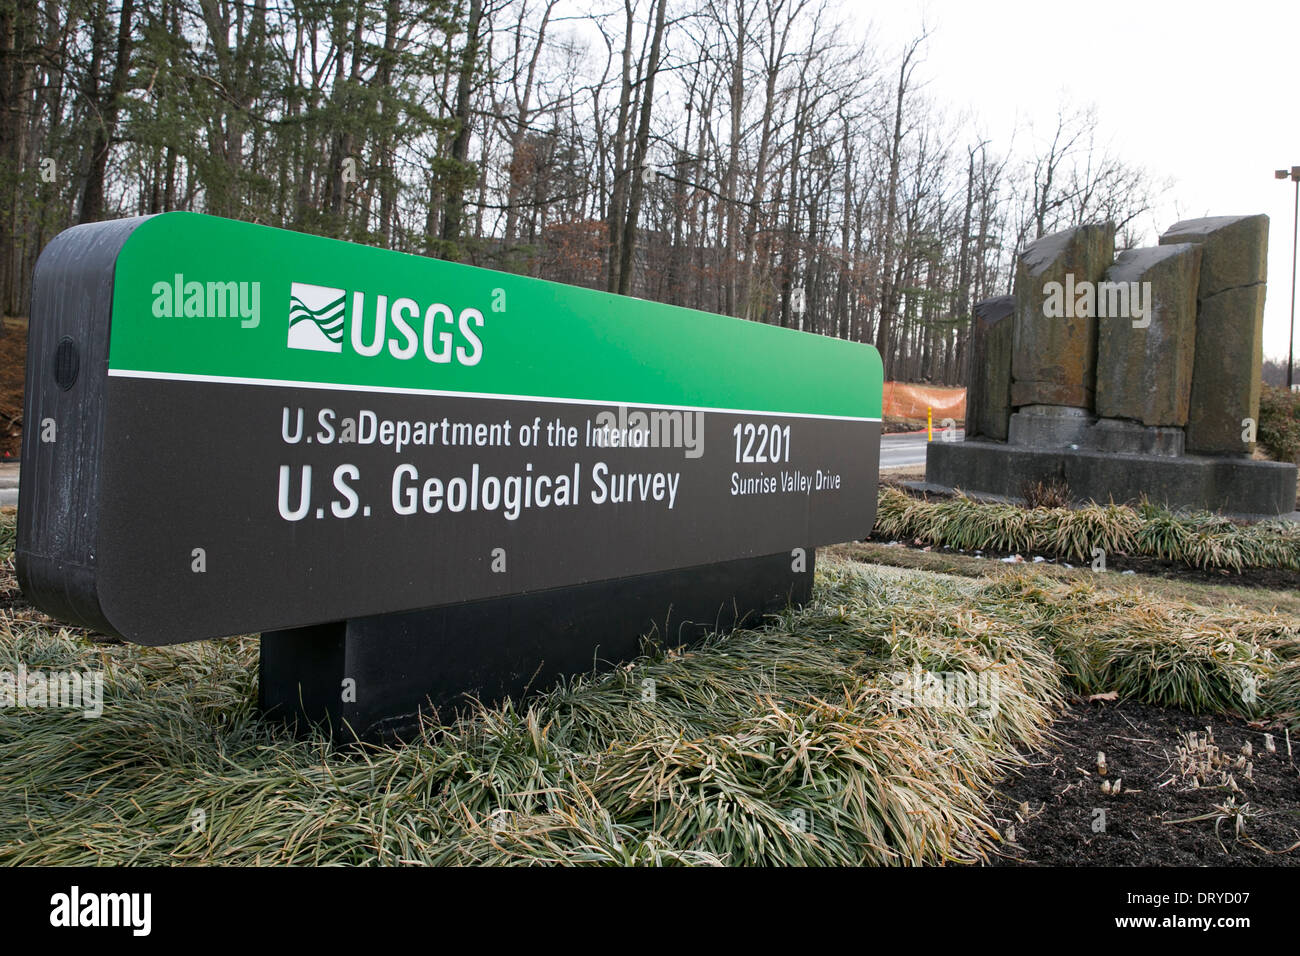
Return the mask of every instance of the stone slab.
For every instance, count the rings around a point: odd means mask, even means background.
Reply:
[[[1075,500],[1135,502],[1145,497],[1172,508],[1201,509],[1233,514],[1266,517],[1285,515],[1295,511],[1297,468],[1290,464],[1221,457],[1122,455],[1087,450],[1037,449],[976,440],[930,444],[927,455],[926,482],[940,487],[1019,498],[1026,483],[1051,480],[1064,481]]]
[[[971,358],[967,392],[966,433],[971,436],[978,435],[1001,441],[1006,440],[1011,412],[1010,395],[1015,296],[1007,295],[981,301],[973,308]]]
[[[1198,298],[1204,298],[1232,288],[1266,282],[1267,275],[1267,254],[1269,219],[1266,214],[1242,216],[1220,216],[1180,221],[1168,229],[1159,239],[1159,245],[1194,243],[1203,245],[1204,251],[1198,283]]]
[[[1269,217],[1261,215],[1225,216],[1188,220],[1175,224],[1160,237],[1160,244],[1198,243],[1203,249],[1198,286],[1198,309],[1194,363],[1187,430],[1187,450],[1192,453],[1249,457],[1255,444],[1242,439],[1245,418],[1258,422],[1262,366],[1262,328],[1267,268]]]
[[[1099,308],[1096,407],[1097,415],[1112,419],[1129,419],[1146,426],[1180,427],[1187,425],[1195,349],[1199,268],[1203,250],[1199,244],[1187,243],[1126,250],[1106,272],[1107,293],[1097,298],[1107,300],[1106,308]]]
[[[1067,405],[1088,409],[1093,408],[1097,349],[1097,326],[1095,314],[1078,315],[1072,294],[1065,294],[1066,311],[1060,316],[1049,316],[1049,286],[1055,282],[1072,290],[1101,279],[1114,258],[1114,223],[1081,225],[1031,242],[1017,257],[1014,287],[1015,301],[1011,399],[1013,407],[1037,404]]]
[[[1262,376],[1262,330],[1266,285],[1256,284],[1227,290],[1200,301],[1198,309],[1196,348],[1187,431],[1187,450],[1192,453],[1249,457],[1255,449],[1255,442],[1242,439],[1246,419],[1258,423]]]

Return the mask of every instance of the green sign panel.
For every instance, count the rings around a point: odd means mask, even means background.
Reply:
[[[872,347],[676,307],[206,216],[173,214],[72,228],[54,240],[38,264],[33,305],[27,420],[54,422],[55,441],[27,429],[20,509],[19,571],[32,598],[58,615],[150,645],[287,628],[696,566],[863,537],[873,525],[882,387],[881,361]]]

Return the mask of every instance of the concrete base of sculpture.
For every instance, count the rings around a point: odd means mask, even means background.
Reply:
[[[1177,457],[1183,456],[1185,452],[1185,433],[1183,428],[1164,426],[1148,426],[1129,420],[1101,418],[1091,428],[1086,440],[1081,447],[1086,450],[1125,454]]]
[[[1025,407],[1010,416],[1007,443],[1014,446],[1050,449],[1098,451],[1119,454],[1154,455],[1169,457],[1184,455],[1185,435],[1183,428],[1163,426],[1148,426],[1131,420],[1099,418],[1084,409],[1071,407],[1038,405]]]
[[[1008,432],[1008,443],[1019,446],[1054,447],[1065,448],[1082,442],[1089,429],[1096,421],[1096,417],[1085,408],[1051,405],[1029,405],[1022,408],[1010,416]]]
[[[926,483],[936,489],[953,489],[1014,499],[1020,498],[1026,485],[1041,481],[1064,482],[1073,501],[1135,502],[1145,498],[1172,508],[1215,511],[1231,515],[1256,518],[1289,515],[1296,510],[1297,470],[1295,465],[1242,458],[1128,454],[1082,449],[1046,449],[975,440],[955,442],[934,441],[927,450]]]

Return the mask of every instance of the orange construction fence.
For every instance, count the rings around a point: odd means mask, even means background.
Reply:
[[[926,420],[928,409],[933,409],[933,421],[937,424],[943,420],[950,418],[956,421],[965,421],[966,389],[894,382],[885,382],[883,392],[883,418],[900,418],[918,421]]]

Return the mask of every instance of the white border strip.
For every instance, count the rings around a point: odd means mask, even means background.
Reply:
[[[653,408],[686,411],[699,411],[760,416],[770,416],[866,422],[880,422],[882,418],[803,413],[733,409],[705,406],[673,405],[641,402],[607,401],[539,396],[449,391],[445,390],[314,382],[118,369],[109,368],[108,376],[169,381],[184,381],[279,387],[292,387],[325,390],[419,395],[438,397],[488,399],[596,406],[625,406],[629,408]]]

